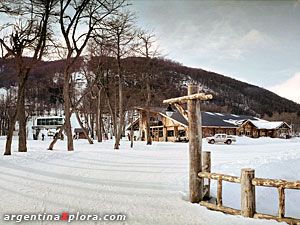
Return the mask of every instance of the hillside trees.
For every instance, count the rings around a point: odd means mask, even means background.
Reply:
[[[42,57],[48,48],[47,41],[49,40],[52,31],[50,26],[51,16],[54,12],[57,1],[53,0],[41,1],[43,0],[27,1],[23,1],[2,1],[0,4],[1,12],[9,16],[16,17],[16,23],[7,23],[0,28],[3,34],[0,38],[0,42],[3,59],[13,59],[16,63],[17,67],[16,71],[18,78],[18,90],[16,107],[10,120],[4,155],[11,155],[11,146],[14,127],[17,120],[19,121],[19,146],[18,150],[21,152],[27,152],[26,135],[25,97],[25,87],[30,74],[33,68]],[[23,56],[29,56],[30,58],[25,61]]]

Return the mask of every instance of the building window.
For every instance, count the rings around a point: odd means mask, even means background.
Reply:
[[[184,130],[179,130],[179,132],[178,133],[180,137],[182,137],[186,136],[186,131]]]
[[[239,132],[240,135],[244,135],[244,132],[242,131]]]
[[[161,116],[152,116],[154,117],[150,117],[150,126],[161,126],[163,124],[162,121]]]
[[[167,136],[170,137],[174,137],[174,130],[168,130],[167,132]]]
[[[246,131],[246,136],[250,136],[250,134],[251,136],[250,131]]]
[[[159,128],[159,137],[163,137],[163,128]]]

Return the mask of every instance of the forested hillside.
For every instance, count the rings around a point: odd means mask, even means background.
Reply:
[[[202,91],[206,93],[210,93],[214,96],[213,100],[206,102],[202,104],[202,109],[207,111],[224,112],[238,114],[247,114],[262,117],[265,115],[271,116],[275,112],[280,113],[284,112],[293,113],[300,113],[300,105],[279,96],[265,89],[252,85],[212,72],[200,69],[190,68],[169,60],[157,58],[151,60],[151,74],[152,106],[163,106],[162,101],[167,98],[186,95],[187,89],[187,83],[191,82],[200,84]],[[33,71],[27,89],[27,96],[28,102],[35,101],[41,108],[45,107],[48,110],[62,103],[62,75],[64,61],[40,62]],[[126,101],[126,107],[137,106],[143,106],[146,98],[144,76],[145,72],[146,62],[144,58],[136,57],[123,59],[124,88],[124,97]],[[2,62],[0,73],[0,86],[8,88],[12,85],[15,85],[17,80],[14,69],[14,62],[6,62]],[[79,74],[84,74],[88,71],[93,71],[92,63],[88,63],[89,67],[83,65],[83,58],[80,58],[73,71]],[[114,68],[113,62],[110,62],[110,74],[113,74]],[[107,88],[113,86],[113,81],[107,81]],[[104,68],[111,59],[105,58]],[[84,75],[79,81],[84,82]],[[105,78],[108,79],[108,74]]]

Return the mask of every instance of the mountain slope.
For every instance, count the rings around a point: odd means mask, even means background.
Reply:
[[[187,83],[198,83],[201,87],[201,91],[212,94],[214,97],[212,101],[203,102],[202,107],[203,110],[239,114],[246,114],[261,117],[265,114],[270,116],[275,112],[291,112],[289,113],[297,112],[300,117],[300,105],[294,102],[281,97],[265,89],[230,78],[220,74],[200,69],[190,68],[169,60],[156,58],[151,61],[151,68],[152,106],[163,106],[162,101],[168,98],[181,96],[187,94]],[[145,76],[147,64],[144,58],[134,57],[123,59],[123,65],[125,81],[124,95],[128,104],[144,105],[146,100],[145,89],[145,83],[143,79]],[[44,62],[39,63],[32,73],[30,85],[45,86],[43,90],[44,98],[53,99],[53,88],[61,88],[62,83],[53,81],[62,73],[64,64],[63,60],[58,61]],[[14,71],[15,67],[13,62],[4,63],[0,61],[0,87],[9,86],[17,81]],[[76,64],[75,72],[79,70],[82,58]]]
[[[208,93],[212,93],[214,97],[211,101],[203,103],[203,108],[210,109],[213,111],[220,111],[238,114],[248,114],[258,116],[262,116],[265,114],[270,115],[274,112],[295,112],[300,113],[300,105],[290,100],[281,97],[263,88],[233,79],[220,74],[203,70],[186,67],[176,63],[163,60],[156,60],[153,66],[155,71],[154,74],[160,73],[160,76],[154,84],[158,84],[165,80],[170,82],[171,86],[169,90],[175,88],[179,90],[181,95],[186,95],[186,83],[191,82],[198,83],[201,87],[202,91]],[[174,97],[177,95],[169,96],[170,97]],[[166,71],[163,73],[160,71]]]

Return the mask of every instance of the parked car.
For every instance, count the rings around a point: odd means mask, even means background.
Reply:
[[[56,133],[52,131],[48,131],[47,135],[53,137],[55,134]]]
[[[226,144],[231,144],[232,142],[236,142],[236,138],[232,136],[225,134],[217,134],[211,137],[207,137],[206,139],[209,144],[214,144],[218,142],[222,142]]]

